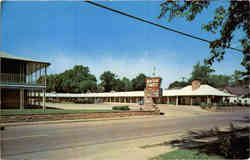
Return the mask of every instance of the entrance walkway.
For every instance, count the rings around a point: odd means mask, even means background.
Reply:
[[[207,115],[211,114],[215,114],[214,112],[210,112],[202,109],[198,106],[181,105],[176,106],[176,105],[161,104],[157,104],[157,107],[159,107],[160,111],[164,113],[165,116],[177,117],[190,116]]]

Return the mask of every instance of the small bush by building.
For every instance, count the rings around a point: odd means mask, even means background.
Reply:
[[[130,110],[128,106],[114,106],[113,105],[112,110]]]

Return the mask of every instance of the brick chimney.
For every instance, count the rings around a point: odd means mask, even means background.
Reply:
[[[193,80],[192,83],[192,91],[193,91],[199,88],[200,86],[200,80]]]

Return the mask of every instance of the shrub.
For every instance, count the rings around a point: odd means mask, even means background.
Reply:
[[[207,108],[211,108],[212,106],[212,104],[210,103],[201,102],[200,105],[201,108],[203,109]]]
[[[237,103],[238,106],[242,106],[242,101],[240,100],[238,100]]]
[[[112,110],[130,110],[128,106],[114,106],[113,105]]]
[[[201,102],[200,105],[202,107],[207,107],[209,105],[207,103],[203,102]]]
[[[225,103],[221,101],[221,102],[218,103],[217,106],[222,107],[227,106],[227,104],[225,104]]]
[[[199,105],[202,104],[198,101],[196,101],[194,100],[192,105]]]
[[[244,106],[248,107],[249,105],[250,107],[250,104],[248,104],[247,100],[244,100]]]

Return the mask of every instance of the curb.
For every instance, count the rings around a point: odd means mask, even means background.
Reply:
[[[28,125],[35,125],[52,124],[68,123],[79,122],[89,122],[104,121],[121,120],[132,119],[136,119],[151,118],[156,116],[160,116],[158,115],[149,115],[151,116],[146,115],[144,116],[136,116],[124,117],[108,118],[89,119],[85,119],[69,120],[63,120],[47,121],[30,122],[25,122],[9,123],[0,123],[0,126],[8,127],[12,127]]]

